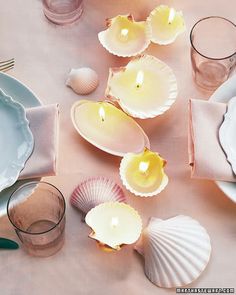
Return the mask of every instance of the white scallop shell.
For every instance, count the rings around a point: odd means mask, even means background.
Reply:
[[[116,17],[109,19],[107,19],[107,29],[98,33],[98,38],[103,47],[110,53],[117,56],[122,57],[130,57],[135,56],[141,53],[148,47],[151,42],[151,29],[148,23],[144,21],[136,22],[135,23],[134,19],[132,15],[117,15]],[[131,47],[129,44],[125,44],[119,47],[119,45],[116,41],[114,37],[117,33],[117,32],[116,28],[112,34],[113,26],[119,18],[126,18],[135,25],[144,27],[143,32],[140,31],[139,35],[135,38],[133,38]]]
[[[161,45],[167,45],[173,43],[179,35],[186,31],[185,21],[184,23],[183,15],[181,11],[176,11],[175,13],[179,20],[182,20],[179,25],[179,29],[168,39],[163,39],[163,31],[160,26],[156,28],[160,28],[159,33],[157,32],[155,32],[155,30],[153,27],[153,20],[155,20],[155,18],[159,18],[161,13],[167,9],[169,9],[170,8],[166,5],[160,5],[153,10],[151,12],[147,19],[147,23],[148,23],[151,29],[151,36],[152,34],[151,40],[153,43]]]
[[[151,218],[148,226],[143,232],[142,238],[134,248],[144,257],[145,263],[145,273],[149,280],[159,287],[169,288],[181,286],[188,284],[197,279],[206,267],[209,261],[211,252],[211,246],[210,239],[205,229],[195,220],[187,216],[180,215],[166,220]]]
[[[152,191],[148,192],[142,192],[138,191],[132,187],[129,183],[126,178],[126,170],[128,165],[132,159],[133,155],[133,153],[127,153],[122,159],[120,165],[119,171],[121,179],[123,184],[126,188],[128,190],[135,195],[139,197],[153,197],[162,192],[168,184],[169,180],[168,176],[164,173],[162,181],[159,187]]]
[[[81,210],[82,212],[87,213],[93,208],[98,205],[105,202],[126,202],[126,198],[123,191],[120,186],[110,179],[105,177],[96,177],[92,178],[88,178],[78,185],[72,194],[70,200],[71,204]]]
[[[75,69],[71,69],[68,78],[66,82],[66,85],[72,88],[77,94],[84,95],[88,94],[94,91],[97,87],[99,82],[97,73],[92,69],[90,68],[85,67],[83,68]]]
[[[106,97],[113,101],[117,101],[121,108],[128,114],[133,117],[142,119],[153,118],[162,114],[168,110],[176,100],[178,93],[177,85],[177,81],[172,69],[166,64],[162,61],[153,56],[149,55],[140,55],[133,58],[125,67],[117,68],[110,68],[106,92]],[[121,96],[117,89],[122,89],[123,85],[119,88],[117,87],[113,87],[113,77],[118,74],[125,74],[126,69],[130,68],[134,68],[134,66],[141,71],[145,68],[149,68],[153,73],[158,72],[163,82],[162,84],[167,86],[166,91],[160,95],[162,103],[160,105],[158,102],[159,97],[155,94],[155,99],[149,99],[156,102],[156,105],[152,105],[144,110],[144,107],[140,107],[140,103],[137,107],[135,100],[128,101],[129,97],[126,95]],[[145,101],[145,108],[148,104],[149,96]],[[126,87],[129,87],[128,83]]]

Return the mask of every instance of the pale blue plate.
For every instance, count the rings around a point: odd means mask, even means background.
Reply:
[[[8,95],[12,97],[15,101],[19,102],[25,107],[34,107],[42,105],[40,101],[32,91],[20,82],[14,78],[13,78],[6,74],[0,72],[0,89],[1,89]],[[6,214],[6,205],[9,198],[12,192],[18,187],[29,180],[25,180],[27,181],[18,181],[12,186],[11,187],[4,190],[0,193],[0,216]]]

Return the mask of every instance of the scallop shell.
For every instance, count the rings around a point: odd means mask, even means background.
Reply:
[[[85,217],[85,221],[92,230],[91,234],[88,236],[93,239],[94,239],[100,243],[109,247],[115,250],[120,250],[122,245],[126,245],[135,243],[139,238],[141,234],[142,230],[142,220],[138,212],[132,207],[122,202],[107,202],[97,206],[89,211]],[[121,224],[122,232],[121,230],[112,232],[111,229],[107,230],[106,227],[109,227],[109,223],[111,220],[111,216],[113,216],[117,219],[119,224]]]
[[[165,160],[161,158],[159,154],[151,151],[146,148],[144,152],[139,154],[129,153],[126,154],[123,158],[120,164],[120,171],[119,169],[121,179],[123,184],[126,188],[128,190],[135,195],[141,197],[153,197],[162,192],[167,185],[169,180],[167,175],[165,174],[164,169],[166,162]],[[157,187],[156,185],[152,191],[139,191],[146,188],[133,187],[130,183],[126,174],[127,169],[130,163],[133,159],[135,156],[139,156],[139,155],[143,157],[144,153],[150,153],[155,154],[162,163],[162,165],[157,167],[156,169],[161,169],[162,178],[161,182]]]
[[[92,69],[90,68],[85,67],[83,68],[75,69],[71,69],[68,78],[66,82],[66,85],[72,88],[77,94],[84,95],[88,94],[94,91],[97,87],[99,82],[97,73]]]
[[[143,232],[142,237],[135,247],[136,250],[144,257],[145,263],[145,273],[149,280],[159,287],[170,288],[181,286],[191,283],[198,278],[206,267],[209,261],[211,252],[211,246],[210,239],[205,229],[195,220],[187,216],[180,215],[166,220],[151,218],[148,226]]]
[[[110,154],[122,157],[128,152],[138,152],[142,151],[146,147],[150,147],[150,143],[147,136],[139,124],[132,118],[116,107],[112,104],[108,102],[97,102],[86,100],[82,100],[75,102],[71,109],[71,118],[74,126],[78,133],[87,141],[98,148]],[[92,125],[91,114],[86,113],[84,118],[83,115],[84,113],[77,114],[85,104],[95,105],[99,106],[101,105],[111,114],[110,118],[112,118],[113,122],[111,126],[114,130],[112,134],[115,132],[116,136],[108,136],[105,128],[97,129],[97,125],[96,123]],[[89,123],[92,126],[94,131],[92,135],[87,133]],[[94,117],[95,119],[96,113]]]
[[[98,177],[94,178],[89,178],[80,183],[73,192],[70,199],[71,204],[79,209],[86,214],[88,212],[93,208],[98,205],[102,203],[111,201],[116,202],[126,202],[126,198],[123,191],[120,186],[110,179],[105,177]]]
[[[173,34],[166,38],[162,36],[167,34],[163,31],[163,25],[160,23],[158,23],[158,19],[160,19],[160,15],[162,14],[166,14],[166,10],[167,10],[171,9],[166,5],[161,5],[152,10],[151,12],[148,18],[147,17],[147,22],[149,25],[151,29],[152,34],[151,41],[154,43],[161,45],[167,45],[173,43],[179,35],[183,33],[186,29],[186,28],[182,13],[181,11],[176,11],[175,14],[175,18],[178,23],[177,29],[176,30]]]
[[[117,101],[120,106],[125,112],[133,117],[143,119],[152,118],[162,114],[168,110],[175,101],[178,93],[177,88],[177,80],[171,68],[165,63],[153,56],[149,55],[139,55],[131,60],[125,67],[117,68],[110,68],[106,92],[106,97],[113,101]],[[132,83],[127,83],[124,85],[123,81],[126,76],[128,77],[134,71],[138,72],[141,71],[147,71],[153,75],[156,75],[155,82],[151,88],[153,92],[141,101],[137,99],[129,98],[129,94],[132,90]]]
[[[151,37],[151,30],[149,25],[146,21],[135,22],[132,15],[119,15],[115,17],[107,20],[107,30],[102,31],[98,34],[98,38],[103,47],[109,52],[114,55],[121,57],[130,57],[139,54],[145,50],[149,46]],[[127,27],[132,29],[132,40],[128,42],[120,42],[116,36],[121,30]]]

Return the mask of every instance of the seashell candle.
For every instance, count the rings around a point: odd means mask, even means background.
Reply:
[[[70,201],[72,205],[76,207],[83,212],[87,213],[93,208],[102,203],[107,202],[126,202],[126,198],[123,191],[120,186],[110,179],[105,177],[96,177],[90,178],[85,180],[79,184],[72,194]]]
[[[209,262],[211,251],[211,246],[210,239],[205,229],[195,220],[190,217],[181,215],[165,220],[151,218],[148,226],[144,230],[141,238],[134,248],[144,257],[145,263],[145,273],[148,279],[157,286],[165,288],[171,288],[183,286],[192,282],[198,278],[204,270]]]
[[[123,57],[127,57],[134,56],[142,52],[147,48],[150,43],[151,31],[148,23],[144,21],[135,22],[132,15],[119,15],[115,17],[107,20],[107,30],[100,32],[98,36],[100,42],[106,50],[115,55]]]
[[[184,19],[181,11],[177,11],[173,8],[171,8],[165,5],[161,5],[157,7],[152,11],[147,19],[147,23],[150,25],[152,33],[151,41],[158,44],[162,45],[166,45],[171,43],[174,42],[177,37],[186,30]]]
[[[110,103],[106,102],[95,102],[84,100],[75,103],[72,107],[71,112],[71,116],[74,126],[80,135],[90,143],[104,151],[114,155],[121,156],[129,152],[139,152],[143,150],[145,146],[149,146],[150,144],[148,138],[140,126],[130,117]]]
[[[148,118],[152,118],[161,114],[168,110],[175,100],[177,96],[177,82],[174,74],[170,67],[169,67],[163,62],[153,56],[147,55],[141,55],[131,60],[125,67],[119,68],[111,68],[109,74],[106,96],[110,99],[118,102],[123,110],[131,116],[143,119]]]
[[[89,211],[86,216],[85,221],[90,228],[94,231],[88,236],[98,241],[100,244],[105,245],[115,250],[119,250],[123,244],[132,244],[136,242],[139,238],[141,234],[142,228],[142,221],[137,211],[130,206],[126,204],[117,202],[108,202],[99,205]]]
[[[145,197],[149,197],[154,196],[158,194],[165,188],[168,183],[168,178],[164,171],[164,167],[167,162],[161,158],[159,154],[146,149],[141,153],[137,154],[133,153],[129,153],[124,156],[121,162],[120,167],[120,176],[123,183],[126,188],[131,192],[138,196]]]
[[[66,82],[66,85],[72,88],[77,94],[84,95],[88,94],[94,91],[97,87],[99,82],[97,73],[92,69],[91,68],[83,67],[85,68],[73,69],[71,70],[69,74],[68,78]]]

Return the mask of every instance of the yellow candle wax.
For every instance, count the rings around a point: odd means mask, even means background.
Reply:
[[[164,171],[164,166],[166,162],[160,157],[158,153],[153,152],[145,148],[144,152],[137,154],[130,153],[124,156],[121,162],[120,169],[120,175],[123,183],[126,187],[129,190],[133,193],[140,196],[151,196],[155,195],[159,193],[164,189],[168,182],[168,178]]]
[[[108,202],[99,205],[89,211],[86,216],[85,221],[92,229],[93,231],[90,235],[90,237],[98,241],[100,244],[110,246],[112,249],[119,250],[122,244],[131,244],[137,241],[141,233],[142,227],[142,221],[137,211],[130,206],[124,203],[116,202]]]
[[[109,73],[108,84],[106,92],[107,97],[118,101],[123,110],[134,117],[143,118],[151,118],[161,114],[169,108],[175,100],[177,95],[177,82],[172,70],[164,63],[153,56],[147,55],[142,55],[131,60],[126,66],[119,69],[115,68],[111,68]]]
[[[167,5],[161,5],[157,7],[150,13],[150,14],[147,20],[152,30],[152,36],[151,41],[158,44],[162,45],[166,45],[171,43],[174,42],[178,35],[182,34],[186,29],[184,19],[181,11],[177,12],[174,8],[166,6]]]
[[[72,108],[71,115],[74,126],[81,136],[97,147],[107,152],[115,155],[122,156],[126,153],[131,151],[136,152],[140,152],[147,144],[149,147],[149,141],[146,135],[140,126],[130,117],[110,103],[106,102],[94,102],[83,100],[75,103]]]
[[[111,19],[108,19],[107,24],[107,30],[100,32],[98,36],[100,43],[111,53],[115,55],[124,57],[133,56],[138,54],[144,51],[148,46],[150,44],[151,32],[149,24],[144,21],[139,22],[135,22],[135,21],[132,15],[119,15]]]

